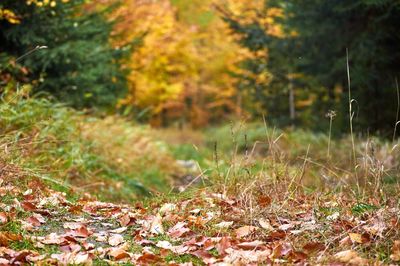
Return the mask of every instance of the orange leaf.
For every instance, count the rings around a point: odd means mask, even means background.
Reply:
[[[392,254],[390,255],[390,259],[391,259],[396,262],[399,262],[400,260],[400,240],[395,240],[392,249]]]
[[[22,240],[22,236],[20,234],[16,234],[7,232],[0,232],[0,246],[8,246],[9,242],[12,241],[17,241]]]
[[[252,226],[244,226],[242,227],[241,227],[235,230],[236,235],[239,239],[240,238],[244,237],[254,232],[258,229],[258,227]]]
[[[7,222],[8,220],[7,214],[4,212],[0,212],[0,224],[3,224]]]

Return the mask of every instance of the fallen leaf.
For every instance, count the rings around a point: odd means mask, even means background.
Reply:
[[[367,234],[350,233],[349,232],[349,236],[350,238],[353,243],[357,243],[361,244],[366,243],[370,241],[369,235]]]
[[[319,242],[309,242],[303,246],[303,250],[307,253],[309,254],[310,253],[321,251],[325,249],[325,245]]]
[[[66,222],[68,223],[64,223],[63,226],[66,229],[70,229],[75,230],[80,228],[84,226],[82,223],[78,222]]]
[[[390,255],[390,259],[396,262],[399,262],[400,260],[400,240],[395,240],[392,249],[392,254]]]
[[[157,235],[160,234],[164,234],[164,230],[162,224],[162,219],[160,215],[158,213],[155,217],[154,215],[152,222],[151,220],[150,228],[150,232]]]
[[[265,195],[261,195],[258,199],[258,201],[257,199],[259,205],[264,208],[268,206],[272,203],[272,199],[269,196]]]
[[[95,245],[92,243],[90,243],[86,241],[82,241],[81,244],[85,250],[91,250],[95,248]]]
[[[186,223],[184,222],[178,222],[177,224],[168,230],[168,235],[174,238],[179,238],[181,237],[188,232],[190,232],[190,229],[186,227]]]
[[[362,243],[362,239],[361,234],[355,233],[349,233],[349,236],[353,243]]]
[[[216,247],[219,254],[222,255],[226,254],[226,252],[225,251],[232,246],[230,239],[227,237],[222,237],[220,241],[219,242]]]
[[[218,260],[211,255],[211,254],[204,250],[196,250],[198,251],[191,252],[191,254],[203,260],[204,263],[209,264],[213,264]]]
[[[227,251],[228,255],[224,257],[224,264],[221,265],[265,265],[274,265],[270,259],[271,252],[272,251],[268,249],[262,250],[237,250],[230,248]]]
[[[241,227],[235,230],[235,233],[238,238],[241,238],[246,236],[254,232],[258,229],[258,227],[252,226],[244,226],[242,227]]]
[[[31,255],[27,256],[27,261],[32,262],[38,262],[43,260],[48,256],[45,254],[39,255],[39,254],[37,255]],[[1,261],[0,263],[1,265]]]
[[[116,246],[120,244],[124,241],[123,236],[119,234],[114,234],[108,239],[108,243],[112,246]]]
[[[59,235],[55,233],[51,233],[45,237],[41,242],[44,244],[60,244],[66,241],[64,237]]]
[[[356,251],[350,250],[344,250],[346,251],[342,251],[335,254],[334,257],[340,261],[340,262],[347,263],[354,265],[368,265],[368,260],[361,258]]]
[[[69,230],[68,235],[76,237],[80,237],[85,238],[91,235],[92,233],[86,226],[82,224],[79,228],[73,230]]]
[[[126,214],[122,216],[121,216],[119,220],[121,225],[122,226],[124,227],[129,226],[135,224],[136,219],[135,218],[130,216],[130,214]]]
[[[2,224],[7,223],[8,219],[8,217],[6,213],[4,212],[0,212],[0,224]]]
[[[340,217],[340,213],[338,212],[336,212],[326,217],[326,219],[330,221],[334,221],[338,219]]]
[[[31,202],[27,201],[23,201],[22,203],[21,201],[21,207],[26,211],[35,211],[37,209],[35,205]]]
[[[159,213],[161,215],[167,214],[169,213],[176,209],[176,205],[171,203],[166,203],[160,208]]]
[[[24,263],[28,262],[27,261],[27,257],[32,254],[34,253],[32,251],[24,250],[23,250],[17,253],[16,253],[11,261],[12,265],[16,264],[16,265]]]
[[[353,244],[352,240],[351,240],[350,236],[347,236],[345,237],[339,241],[339,244],[342,246],[346,246],[346,245],[348,246]]]
[[[233,221],[227,222],[228,221],[225,221],[221,222],[215,225],[215,227],[219,228],[224,229],[228,228],[232,226],[234,222]]]
[[[120,248],[114,248],[110,250],[108,254],[116,260],[120,260],[126,258],[130,258],[130,257],[129,253],[124,250]]]
[[[78,252],[74,257],[72,261],[73,261],[73,264],[84,264],[89,265],[93,264],[90,262],[92,261],[88,253]]]
[[[0,246],[8,246],[10,241],[17,241],[22,240],[22,235],[18,234],[11,233],[7,232],[0,232]]]
[[[127,229],[127,227],[119,227],[121,228],[117,228],[109,231],[110,233],[114,233],[119,234],[125,232]]]
[[[287,224],[284,224],[279,226],[278,229],[284,231],[286,231],[293,228],[294,226],[294,224],[290,224],[291,223]]]
[[[286,232],[282,230],[276,230],[278,231],[274,231],[269,234],[268,237],[269,240],[277,240],[282,239],[286,237]]]
[[[244,250],[255,250],[262,247],[264,244],[264,242],[259,240],[253,240],[255,241],[248,242],[244,242],[237,244],[237,247],[239,247]]]
[[[107,242],[107,236],[106,232],[102,231],[98,233],[94,233],[93,236],[94,237],[96,237],[96,241],[101,242]]]
[[[271,225],[269,221],[263,218],[260,218],[262,219],[258,219],[260,220],[258,221],[261,227],[262,228],[269,231],[273,231],[274,229]]]
[[[69,252],[76,253],[80,251],[81,250],[81,246],[78,244],[74,243],[70,243],[70,244],[60,246],[60,250],[64,252]]]
[[[23,194],[25,196],[32,194],[33,190],[32,192],[32,189],[30,189],[26,190]]]
[[[275,258],[279,258],[284,257],[289,254],[293,250],[291,244],[287,243],[281,243],[283,244],[278,244],[273,250],[273,257]]]
[[[26,220],[26,222],[27,222],[32,225],[32,226],[37,227],[41,225],[41,223],[36,217],[32,216],[30,218],[29,216]]]
[[[140,263],[148,265],[157,264],[157,263],[162,261],[161,257],[150,253],[144,253],[144,254],[140,256],[137,260],[137,263]]]

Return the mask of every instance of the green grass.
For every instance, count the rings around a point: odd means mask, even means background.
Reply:
[[[171,174],[165,166],[154,163],[153,157],[164,152],[157,146],[153,145],[138,156],[131,158],[129,154],[122,154],[120,158],[114,158],[105,151],[98,148],[100,144],[109,141],[109,139],[93,139],[84,132],[85,125],[102,124],[101,118],[88,118],[81,113],[62,105],[43,99],[26,99],[17,96],[8,98],[0,103],[0,145],[6,148],[0,152],[0,157],[5,163],[14,165],[20,169],[41,179],[53,189],[73,195],[70,191],[79,192],[91,192],[97,195],[99,199],[129,202],[140,197],[148,196],[155,191],[168,191],[170,184],[169,178]],[[123,142],[121,147],[115,147],[115,153],[131,148],[125,147]],[[133,127],[127,123],[123,125],[128,131]],[[124,166],[118,160],[127,162]],[[140,141],[141,135],[134,139]]]

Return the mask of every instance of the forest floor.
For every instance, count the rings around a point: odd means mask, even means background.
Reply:
[[[282,131],[274,129],[267,129],[261,124],[247,125],[244,136],[233,125],[203,131],[155,130],[128,123],[122,118],[110,117],[103,119],[84,116],[68,109],[45,101],[32,99],[1,104],[0,173],[0,265],[32,264],[37,265],[107,265],[112,264],[135,265],[266,265],[279,264],[302,265],[396,265],[400,263],[399,144],[377,139],[357,140],[355,149],[358,164],[355,169],[351,159],[351,142],[346,138],[330,141],[325,135],[295,130]]]
[[[340,194],[306,194],[294,192],[288,198],[276,193],[260,194],[254,203],[245,196],[245,190],[232,197],[205,189],[173,199],[165,197],[149,200],[144,205],[141,201],[128,205],[102,202],[86,197],[69,200],[64,193],[51,190],[38,179],[33,178],[17,169],[3,165],[0,192],[1,198],[0,211],[0,265],[34,264],[39,265],[55,265],[85,264],[104,265],[118,263],[136,265],[266,265],[276,264],[365,265],[394,264],[400,262],[400,226],[398,198],[392,198],[383,203],[373,197],[360,202]]]

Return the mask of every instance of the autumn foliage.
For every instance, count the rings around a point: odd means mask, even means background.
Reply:
[[[149,119],[153,125],[163,126],[176,122],[183,124],[187,123],[195,127],[203,126],[220,118],[241,114],[240,98],[235,87],[235,79],[231,74],[238,72],[237,63],[250,55],[247,50],[239,47],[235,42],[234,37],[230,35],[227,25],[220,19],[212,8],[212,1],[195,1],[190,5],[194,5],[197,13],[193,13],[178,1],[164,1],[124,1],[120,7],[113,13],[112,18],[118,19],[114,29],[115,38],[114,42],[117,46],[125,43],[136,36],[142,36],[141,45],[132,53],[131,58],[127,64],[131,70],[129,77],[129,93],[119,104],[130,109],[141,110],[141,116]],[[187,19],[192,16],[196,19]]]

